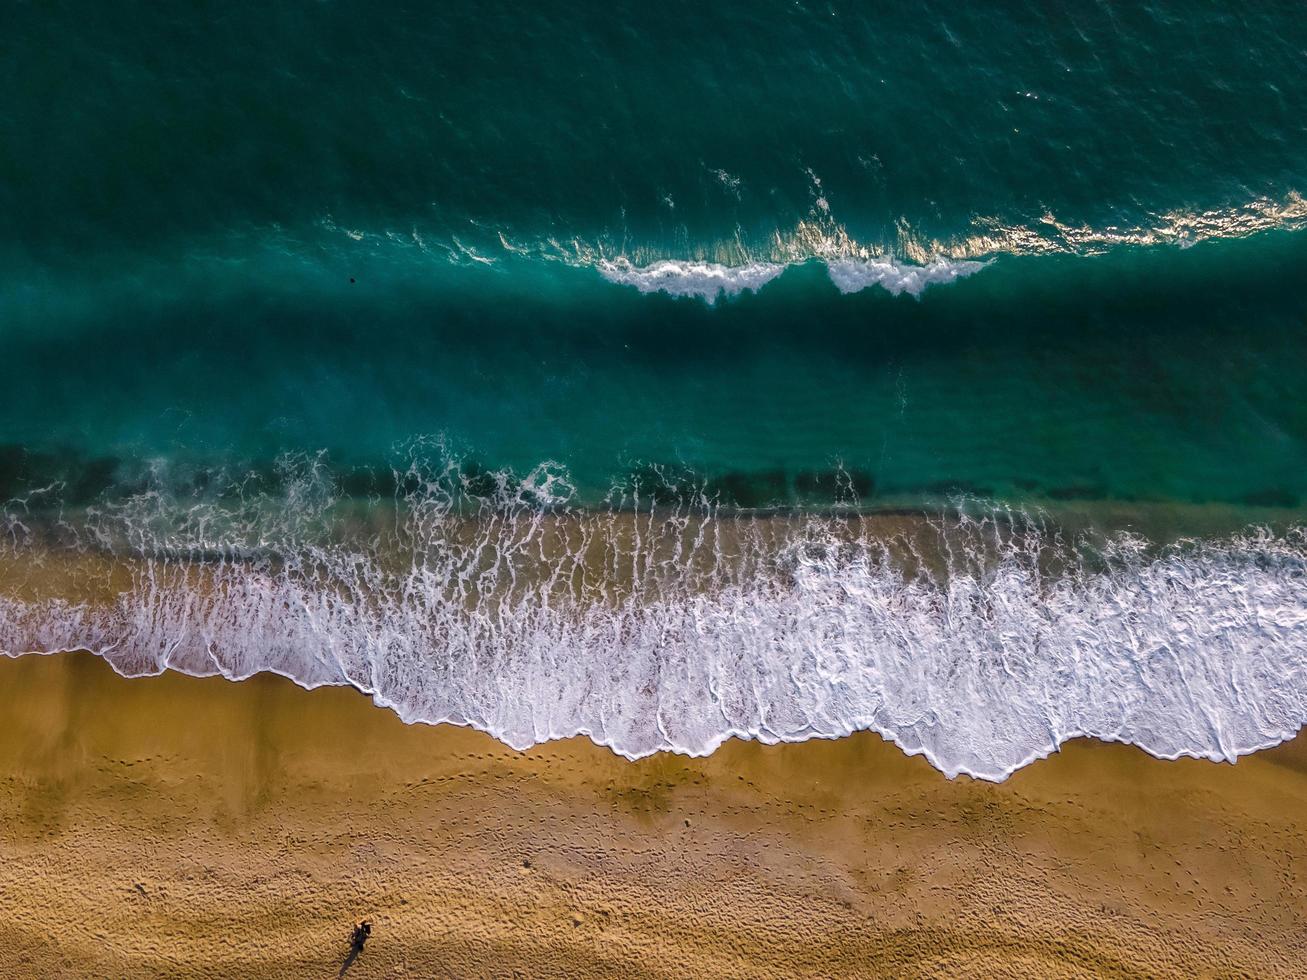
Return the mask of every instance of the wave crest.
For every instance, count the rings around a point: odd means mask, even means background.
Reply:
[[[782,273],[786,266],[775,263],[752,263],[736,266],[705,262],[662,260],[643,266],[635,265],[625,258],[597,261],[596,267],[602,276],[610,282],[634,287],[642,293],[665,293],[676,296],[697,297],[712,303],[722,296],[733,297],[745,291],[756,291]]]
[[[936,257],[923,265],[903,263],[890,259],[860,259],[844,258],[827,261],[827,267],[831,280],[843,294],[855,293],[874,286],[879,286],[893,295],[905,293],[917,297],[928,287],[952,282],[980,271],[988,263],[977,261],[955,261]]]
[[[788,266],[778,263],[752,263],[740,266],[703,262],[657,261],[645,266],[635,265],[624,259],[600,260],[596,265],[601,275],[610,282],[631,286],[646,294],[660,292],[674,296],[699,298],[711,303],[722,297],[732,298],[746,291],[756,291],[782,274]],[[831,281],[841,293],[850,294],[878,286],[892,295],[908,294],[917,297],[929,286],[952,282],[975,273],[986,266],[985,262],[936,258],[923,265],[901,262],[888,257],[870,258],[843,257],[824,260]]]

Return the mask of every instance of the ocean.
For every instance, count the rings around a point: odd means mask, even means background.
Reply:
[[[702,755],[733,735],[780,742],[873,728],[948,773],[999,779],[1078,735],[1132,742],[1158,755],[1230,759],[1291,736],[1307,716],[1307,22],[1290,2],[1223,10],[1195,2],[1044,4],[634,4],[198,3],[179,9],[73,1],[14,4],[0,51],[0,652],[95,651],[125,674],[280,672],[304,685],[351,684],[410,721],[472,724],[518,747],[583,733],[632,758],[665,749]]]

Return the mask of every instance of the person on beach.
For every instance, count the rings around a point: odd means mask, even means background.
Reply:
[[[365,919],[360,922],[353,930],[350,950],[339,972],[338,976],[342,977],[362,952],[365,944],[371,933],[371,923]]]

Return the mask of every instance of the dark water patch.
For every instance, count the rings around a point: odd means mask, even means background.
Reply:
[[[709,493],[736,507],[743,508],[758,508],[787,502],[790,487],[784,471],[779,468],[754,472],[728,472],[710,479],[708,483]]]
[[[1240,501],[1248,506],[1282,508],[1293,508],[1299,506],[1301,499],[1298,495],[1282,488],[1266,488],[1243,496]]]
[[[875,493],[876,483],[874,475],[864,470],[848,470],[841,468],[821,471],[802,471],[795,476],[794,487],[801,500],[827,499],[848,502],[870,500]]]
[[[1048,497],[1058,501],[1081,500],[1102,500],[1109,496],[1109,491],[1105,484],[1080,484],[1076,485],[1055,487],[1049,488],[1045,491]]]
[[[374,497],[391,497],[396,493],[398,482],[393,471],[387,468],[364,466],[356,466],[343,471],[339,477],[339,486],[341,493],[348,497],[367,499]]]
[[[74,450],[42,451],[8,443],[0,447],[0,499],[27,497],[51,487],[60,500],[71,505],[83,505],[95,501],[111,488],[122,485],[122,461],[116,457],[83,455]]]

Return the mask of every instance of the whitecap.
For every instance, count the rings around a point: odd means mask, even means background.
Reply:
[[[986,266],[987,262],[966,260],[960,261],[937,258],[923,265],[902,262],[889,258],[838,258],[826,260],[830,279],[843,294],[855,293],[874,286],[879,286],[893,295],[904,293],[917,297],[929,286],[950,283],[978,272]]]
[[[722,296],[733,297],[745,291],[756,291],[780,275],[785,269],[784,264],[756,262],[737,266],[695,261],[661,260],[645,265],[635,265],[628,258],[601,259],[595,264],[601,275],[610,282],[634,287],[642,293],[665,293],[673,296],[698,297],[712,303]]]

